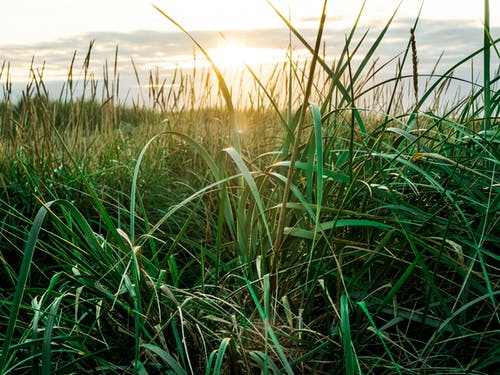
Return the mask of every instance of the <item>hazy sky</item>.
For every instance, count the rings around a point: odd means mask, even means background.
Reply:
[[[0,22],[0,45],[27,44],[43,41],[49,41],[95,31],[115,31],[124,32],[136,30],[172,30],[173,26],[154,9],[152,4],[156,5],[190,30],[212,30],[245,29],[273,27],[284,27],[265,0],[89,0],[81,1],[59,0],[1,0],[2,22]],[[426,19],[460,19],[474,21],[479,27],[483,19],[482,0],[427,0],[424,5],[422,17]],[[274,0],[271,2],[287,14],[290,7],[292,19],[295,23],[304,27],[316,25],[323,2],[322,0]],[[328,3],[329,27],[350,25],[363,0],[330,0]],[[368,0],[362,20],[387,19],[399,3],[399,0]],[[398,17],[415,17],[420,6],[421,0],[403,0]],[[500,15],[500,0],[490,1],[491,25],[500,25],[500,18],[492,15]]]
[[[141,79],[141,87],[148,82],[149,72],[157,71],[168,83],[177,67],[191,69],[193,62],[193,43],[157,11],[152,4],[156,5],[193,33],[197,39],[208,51],[219,67],[236,66],[243,60],[253,66],[267,66],[270,70],[279,61],[285,60],[289,37],[286,27],[265,0],[0,0],[2,15],[0,26],[0,68],[5,61],[10,62],[9,81],[14,83],[14,92],[20,93],[30,76],[32,57],[35,70],[43,69],[43,79],[51,93],[57,93],[66,79],[71,58],[76,53],[75,67],[81,69],[90,41],[95,41],[91,58],[91,72],[98,79],[102,79],[103,64],[113,61],[115,48],[119,47],[118,63],[121,92],[137,91],[137,84],[131,60],[135,63]],[[483,2],[479,0],[426,0],[416,34],[420,72],[431,73],[436,61],[440,60],[438,72],[442,72],[482,45]],[[328,0],[328,20],[324,35],[327,56],[336,57],[343,46],[345,33],[350,29],[361,7],[363,0]],[[397,15],[375,57],[381,64],[401,54],[407,46],[410,31],[421,4],[421,0],[403,0]],[[290,9],[292,22],[311,43],[314,39],[323,0],[271,0],[286,15]],[[399,0],[367,0],[354,45],[366,30],[371,30],[362,45],[369,47],[400,2]],[[500,0],[492,0],[490,12],[493,38],[500,36]],[[301,44],[294,40],[294,57],[309,56]],[[457,74],[467,80],[471,74],[470,64],[465,64]],[[473,75],[481,74],[481,64],[476,61]],[[492,69],[499,65],[497,54],[492,55]],[[394,68],[389,64],[385,70],[390,75],[394,74]],[[0,88],[6,79],[5,73],[0,82]],[[364,53],[361,47],[357,57]],[[222,30],[224,39],[217,32]],[[377,77],[384,79],[384,72]]]

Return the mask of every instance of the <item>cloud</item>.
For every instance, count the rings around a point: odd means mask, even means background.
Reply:
[[[23,87],[29,77],[32,58],[34,67],[40,72],[44,69],[44,78],[53,91],[65,81],[72,58],[75,53],[74,75],[82,74],[82,67],[91,41],[93,41],[90,70],[97,80],[102,79],[103,67],[107,64],[111,75],[115,50],[118,45],[118,69],[122,92],[138,92],[137,84],[131,60],[135,63],[142,85],[148,82],[150,71],[158,69],[159,75],[167,82],[173,77],[176,66],[188,71],[192,65],[194,45],[188,37],[180,32],[139,30],[132,32],[91,32],[68,38],[63,38],[53,41],[34,44],[30,46],[22,45],[11,45],[3,47],[0,53],[0,65],[4,60],[11,63],[11,79],[18,89]],[[482,46],[482,30],[469,22],[420,20],[416,33],[420,72],[431,72],[440,55],[444,52],[439,71],[443,72],[455,63]],[[217,47],[226,39],[239,41],[252,48],[286,49],[289,42],[289,35],[287,29],[274,29],[224,31],[223,36],[217,31],[196,31],[191,34],[208,50]],[[414,19],[400,19],[391,26],[375,55],[379,60],[378,66],[405,51],[408,43],[409,31]],[[348,30],[327,29],[324,34],[327,53],[332,61],[342,51]],[[358,53],[359,57],[353,61],[358,63],[374,41],[385,25],[373,22],[368,25],[369,31]],[[301,29],[302,36],[313,45],[316,35],[316,29]],[[366,29],[359,28],[350,48],[352,53]],[[304,50],[303,46],[294,38],[293,44],[297,50]],[[500,28],[491,28],[492,36],[498,36]],[[394,76],[394,67],[386,69],[389,76]],[[462,69],[462,74],[467,77],[469,70],[468,66]],[[498,65],[497,57],[493,54],[493,66]],[[201,65],[201,53],[196,50],[196,54]],[[480,69],[480,64],[476,64],[476,69]]]

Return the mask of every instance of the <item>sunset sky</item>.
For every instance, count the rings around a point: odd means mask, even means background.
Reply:
[[[3,0],[2,5],[2,21],[0,25],[0,67],[3,62],[10,62],[9,81],[14,83],[14,91],[20,93],[29,78],[32,58],[36,70],[43,66],[44,81],[52,92],[57,92],[67,77],[69,62],[76,51],[75,66],[81,67],[90,42],[94,41],[91,70],[99,79],[104,64],[113,60],[115,48],[119,47],[120,86],[124,92],[137,92],[137,83],[131,62],[132,58],[144,83],[151,72],[157,70],[168,81],[177,67],[189,70],[193,65],[193,43],[157,11],[152,4],[157,6],[187,29],[193,32],[202,45],[206,48],[219,67],[242,66],[242,61],[252,66],[267,67],[269,71],[278,63],[285,60],[288,43],[288,33],[286,27],[265,0],[90,0],[80,1],[58,0]],[[483,2],[478,0],[426,0],[416,34],[419,51],[419,64],[422,72],[430,72],[439,58],[441,72],[482,46]],[[324,38],[329,56],[335,59],[343,45],[346,32],[350,30],[363,2],[362,0],[329,0]],[[403,0],[395,19],[374,57],[382,62],[391,60],[406,49],[409,33],[421,4],[421,0]],[[309,41],[313,42],[324,0],[271,0],[284,15],[290,13],[292,22]],[[370,30],[364,45],[370,45],[398,6],[400,0],[367,0],[355,41],[360,39],[366,30]],[[500,1],[490,1],[492,36],[498,38],[500,26]],[[303,46],[294,39],[295,58],[309,56]],[[461,74],[470,76],[470,67],[464,66]],[[498,58],[493,54],[492,68],[498,65]],[[480,72],[481,64],[475,63],[475,71]],[[0,85],[7,79],[4,74]],[[390,66],[387,73],[394,74]]]
[[[125,32],[137,30],[173,30],[172,26],[153,8],[152,3],[158,6],[187,28],[193,30],[253,29],[283,26],[265,0],[91,0],[79,1],[57,0],[18,0],[14,1],[2,1],[2,21],[0,25],[0,45],[17,44],[21,43],[26,44],[57,39],[95,31],[114,31]],[[426,19],[458,19],[474,21],[479,27],[483,18],[482,1],[474,0],[433,0],[425,2],[422,17]],[[275,0],[271,2],[286,14],[290,8],[292,19],[297,25],[314,27],[322,6],[323,0]],[[363,0],[330,0],[328,4],[328,14],[332,21],[330,27],[351,24]],[[363,20],[386,19],[399,4],[398,0],[368,0]],[[398,17],[415,17],[422,1],[416,0],[403,0]],[[491,15],[500,14],[500,1],[490,1]],[[500,17],[492,17],[491,21],[492,25],[500,25]]]

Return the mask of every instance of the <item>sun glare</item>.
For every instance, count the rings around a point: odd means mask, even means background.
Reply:
[[[275,63],[284,57],[284,53],[282,50],[273,48],[263,48],[249,47],[242,43],[237,41],[229,41],[216,48],[210,49],[207,52],[218,68],[241,68],[246,65],[261,65],[269,63]]]
[[[245,62],[251,57],[249,50],[244,44],[238,42],[232,41],[223,44],[216,48],[207,52],[216,65],[221,68],[224,67],[240,67],[244,66]]]

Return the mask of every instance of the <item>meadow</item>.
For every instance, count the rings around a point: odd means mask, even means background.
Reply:
[[[295,374],[492,374],[500,364],[499,270],[500,218],[500,113],[499,68],[489,64],[499,58],[498,40],[489,35],[486,16],[484,44],[441,74],[418,71],[418,41],[409,29],[405,53],[398,57],[393,78],[374,83],[383,66],[373,65],[377,49],[394,17],[390,18],[372,45],[363,46],[363,31],[356,22],[347,36],[341,55],[329,63],[322,54],[323,16],[313,45],[279,13],[293,38],[310,51],[310,60],[295,62],[291,47],[288,61],[277,66],[265,81],[249,66],[244,73],[254,81],[251,93],[234,93],[215,64],[194,74],[179,70],[170,83],[151,73],[147,100],[120,103],[117,66],[104,66],[104,78],[100,83],[87,71],[93,48],[81,70],[69,61],[68,79],[58,96],[48,96],[42,70],[35,67],[20,99],[13,99],[7,62],[0,69],[4,97],[0,101],[0,374]],[[454,81],[465,81],[452,72],[480,57],[485,73],[479,82],[469,81],[470,92],[445,102]],[[208,52],[193,38],[192,42],[210,62]]]

